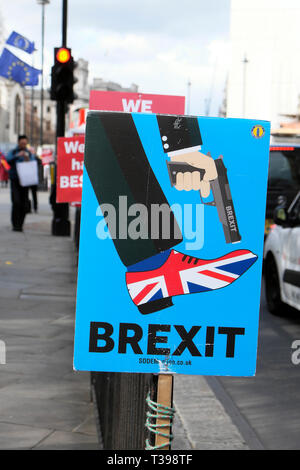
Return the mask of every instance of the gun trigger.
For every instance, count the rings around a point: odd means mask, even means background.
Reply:
[[[216,206],[216,204],[215,199],[209,203],[208,204],[212,206]]]
[[[199,192],[199,193],[201,201],[202,204],[208,206],[216,206],[216,205],[215,201],[208,202],[204,202],[200,191]]]
[[[205,205],[210,206],[216,206],[216,204],[213,200],[213,202],[202,203]]]

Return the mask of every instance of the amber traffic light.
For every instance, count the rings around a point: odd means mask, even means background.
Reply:
[[[71,57],[71,53],[70,49],[68,49],[63,47],[58,49],[56,53],[56,58],[58,62],[62,63],[66,63],[70,61]]]
[[[74,101],[75,97],[73,89],[73,86],[77,80],[74,77],[74,70],[76,65],[71,54],[71,49],[64,47],[54,48],[54,65],[51,72],[51,100],[62,101],[69,103],[71,103]]]

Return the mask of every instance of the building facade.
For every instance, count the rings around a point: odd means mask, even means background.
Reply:
[[[18,135],[24,133],[25,129],[24,122],[25,124],[25,97],[24,90],[20,85],[15,82],[11,82],[0,77],[0,151],[7,151],[10,147],[17,142]]]
[[[36,148],[41,144],[55,144],[56,130],[56,102],[50,99],[50,90],[46,88],[43,92],[43,100],[41,94],[41,90],[39,86],[35,87],[23,87],[18,83],[7,79],[0,76],[0,151],[6,152],[16,144],[18,135],[25,134],[28,136],[30,144]],[[89,77],[88,62],[81,58],[75,61],[77,65],[74,73],[77,80],[74,86],[74,91],[77,96],[73,103],[66,107],[66,124],[65,122],[66,134],[70,127],[74,126],[80,111],[88,108],[89,104],[89,94],[91,89],[100,90],[129,91],[137,92],[138,88],[135,84],[128,88],[123,88],[120,84],[98,78],[94,79],[92,85],[89,84]],[[5,47],[6,32],[0,6],[0,46]]]
[[[226,117],[232,117],[262,119],[271,121],[272,128],[279,127],[281,122],[288,119],[287,115],[296,114],[299,101],[300,87],[300,38],[299,34],[300,14],[300,0],[253,0],[249,1],[231,0],[231,24],[230,28],[231,44],[231,59],[226,96]]]
[[[25,89],[25,118],[24,127],[25,133],[28,137],[30,143],[35,148],[42,143],[45,144],[53,144],[55,139],[56,131],[56,103],[50,99],[50,94],[49,90],[43,90],[43,97],[41,97],[41,90],[29,88]],[[43,113],[42,122],[41,121],[41,116]],[[41,124],[42,126],[42,132],[41,129]]]
[[[89,109],[89,95],[91,90],[104,91],[116,91],[131,92],[135,93],[138,92],[138,85],[133,83],[128,87],[123,87],[118,83],[110,81],[106,81],[101,78],[94,78],[90,86],[88,82],[88,62],[83,59],[78,59],[75,74],[77,81],[74,87],[74,91],[77,97],[73,104],[69,106],[66,123],[67,136],[70,129],[70,136],[75,128],[79,128],[82,124],[82,118],[83,114],[81,111]]]

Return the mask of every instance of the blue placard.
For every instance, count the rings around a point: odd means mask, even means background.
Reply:
[[[83,183],[75,335],[74,368],[78,370],[149,373],[171,373],[211,375],[250,376],[255,374],[256,364],[269,148],[270,122],[251,120],[101,112],[89,112],[87,120]]]

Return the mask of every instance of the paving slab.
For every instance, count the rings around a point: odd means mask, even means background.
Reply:
[[[28,214],[25,221],[23,234],[12,232],[10,228],[10,203],[8,190],[0,189],[0,299],[0,315],[1,323],[0,338],[6,344],[6,365],[0,365],[0,449],[100,449],[90,394],[90,375],[73,371],[73,348],[77,262],[73,237],[55,237],[51,235],[51,225],[52,213],[48,202],[49,194],[39,192],[39,214]]]
[[[35,446],[41,441],[45,439],[52,431],[48,429],[44,429],[36,427],[28,426],[21,424],[13,424],[9,423],[1,422],[0,431],[0,439],[1,449],[10,450],[26,450],[31,449]]]
[[[87,434],[83,434],[79,432],[71,432],[55,431],[34,447],[33,449],[38,450],[99,450],[99,444],[95,444],[94,437]]]

